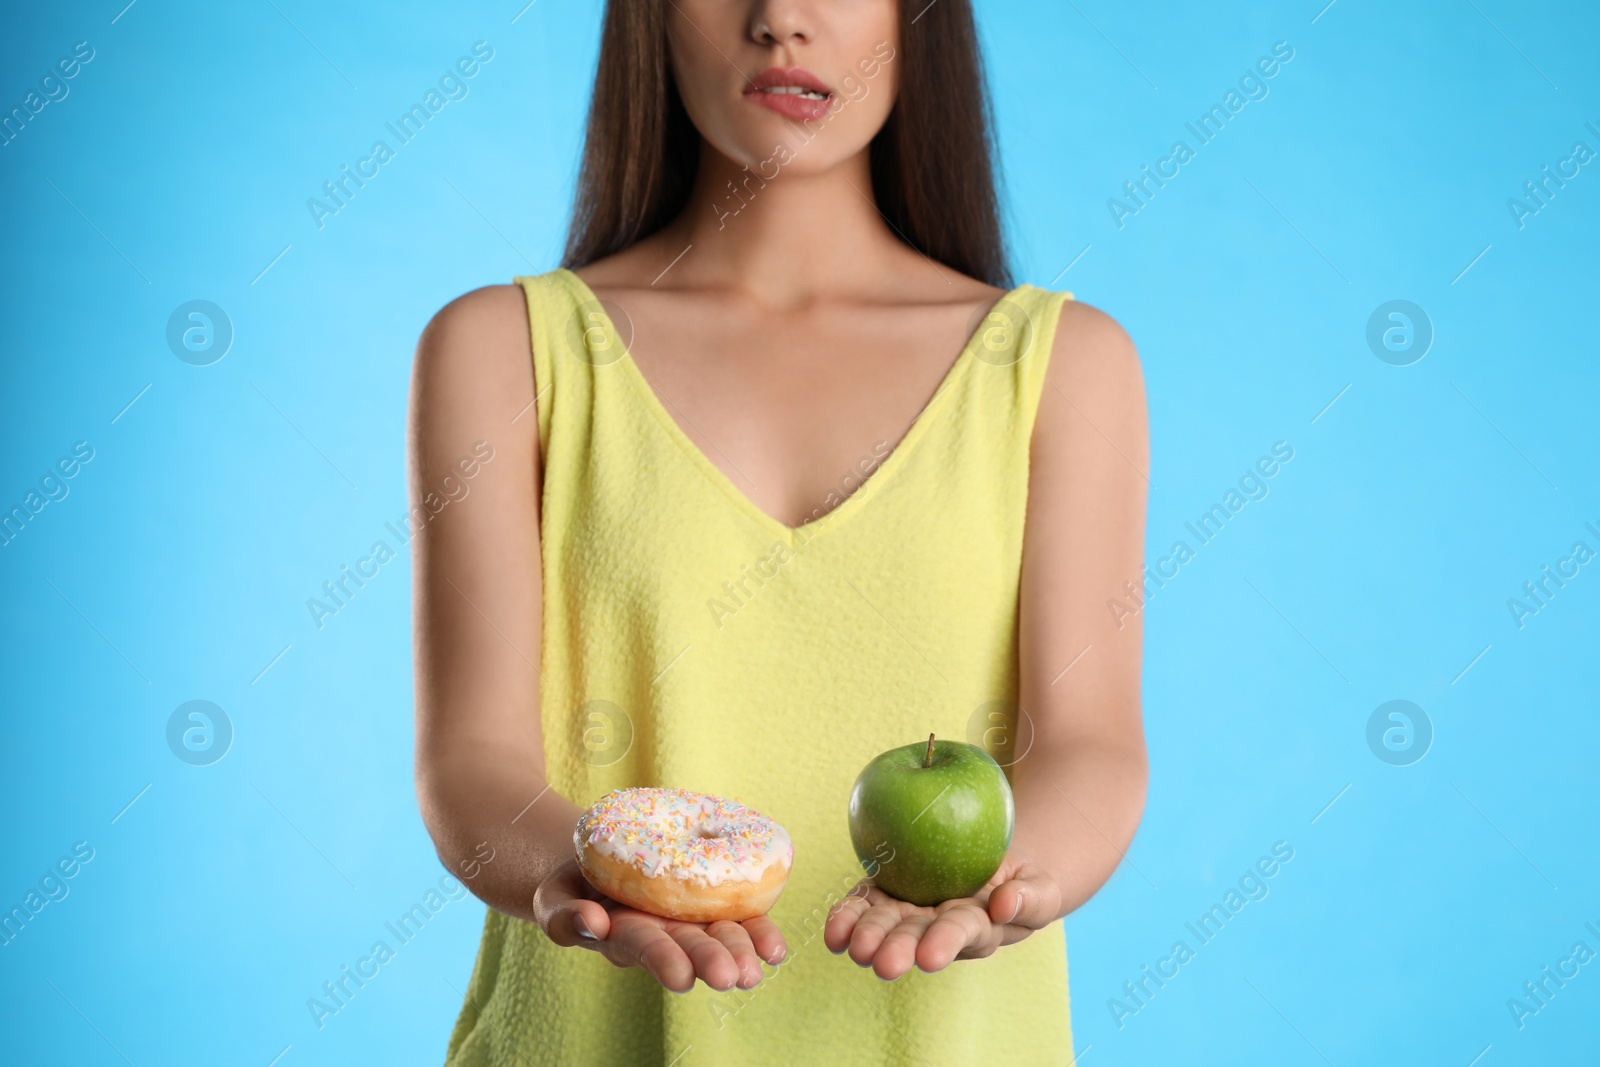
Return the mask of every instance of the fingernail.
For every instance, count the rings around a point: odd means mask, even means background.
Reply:
[[[593,940],[598,940],[597,935],[591,930],[586,922],[581,915],[574,915],[572,922],[573,929],[581,938]]]

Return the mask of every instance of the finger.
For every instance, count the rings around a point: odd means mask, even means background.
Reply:
[[[748,931],[738,923],[730,921],[718,921],[710,924],[706,930],[707,935],[722,944],[732,956],[738,971],[737,984],[741,989],[753,988],[762,978],[761,962]]]
[[[899,925],[908,907],[885,898],[885,902],[872,904],[857,920],[848,944],[849,957],[860,966],[871,966],[876,953],[888,934]]]
[[[602,953],[613,963],[623,967],[638,966],[646,970],[664,987],[674,992],[687,992],[694,985],[696,968],[679,943],[664,930],[659,920],[629,911],[622,911],[617,915],[609,938],[602,942]]]
[[[917,948],[923,935],[935,920],[934,914],[923,911],[918,911],[905,916],[884,938],[871,959],[874,972],[881,980],[895,980],[910,971],[915,964]]]
[[[785,937],[778,926],[769,916],[763,915],[752,919],[746,920],[742,924],[749,935],[760,958],[773,965],[778,965],[787,957],[788,949]]]
[[[535,915],[546,934],[555,944],[565,947],[578,946],[594,948],[609,935],[611,924],[610,917],[604,906],[587,895],[588,885],[574,864],[554,872],[541,883],[534,896]]]
[[[1044,876],[1027,873],[1004,882],[992,891],[988,900],[988,913],[992,921],[1000,925],[1010,924],[1038,930],[1059,918],[1061,894],[1054,880]]]
[[[961,955],[978,956],[990,954],[1000,945],[1002,929],[992,922],[989,914],[977,902],[967,902],[942,910],[926,930],[916,947],[915,962],[919,969],[928,972],[940,971]]]
[[[824,942],[829,951],[835,954],[843,952],[851,942],[853,933],[860,918],[871,906],[871,888],[858,885],[833,907],[826,921],[824,931]]]
[[[726,991],[734,987],[740,979],[740,970],[728,948],[707,933],[706,929],[694,924],[676,924],[667,932],[693,964],[694,974],[716,991]]]

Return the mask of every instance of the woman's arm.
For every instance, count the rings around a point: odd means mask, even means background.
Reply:
[[[1142,612],[1113,614],[1106,605],[1113,598],[1126,605],[1141,601],[1149,450],[1145,398],[1137,352],[1115,321],[1092,307],[1070,302],[1065,306],[1035,428],[1021,594],[1021,701],[1036,727],[1033,747],[1012,769],[1019,816],[1013,846],[1048,871],[1062,895],[1049,915],[1052,920],[1077,909],[1095,894],[1122,860],[1142,816],[1146,787],[1146,756],[1141,709]],[[1124,582],[1139,593],[1131,599]]]
[[[516,286],[496,286],[469,293],[439,311],[419,340],[413,372],[408,437],[409,495],[414,517],[444,505],[414,540],[415,775],[422,816],[445,866],[491,907],[533,921],[533,890],[571,854],[570,833],[579,813],[567,799],[545,790],[537,666],[541,641],[541,567],[538,507],[540,475],[533,377],[524,297]],[[494,457],[468,481],[457,463],[474,457],[474,445]]]
[[[409,495],[415,515],[433,515],[414,538],[415,774],[421,813],[442,862],[491,908],[538,924],[556,945],[593,948],[619,967],[642,966],[667,988],[685,992],[698,978],[717,989],[752,986],[761,978],[760,959],[777,964],[787,951],[780,931],[765,917],[743,923],[681,924],[625,908],[594,893],[577,868],[571,839],[580,810],[547,786],[540,722],[539,663],[541,643],[540,449],[526,303],[519,286],[495,286],[470,293],[440,310],[421,336],[413,369],[408,438]]]
[[[1105,604],[1112,597],[1132,605],[1122,582],[1140,588],[1148,467],[1148,436],[1142,375],[1132,342],[1112,319],[1090,307],[1069,301],[1062,310],[1033,435],[1021,584],[1020,629],[1020,701],[1033,726],[1033,743],[1011,768],[1017,811],[1012,847],[989,887],[972,897],[921,910],[872,890],[846,899],[830,919],[825,936],[829,947],[891,979],[915,967],[936,971],[956,959],[986,956],[1073,911],[1092,897],[1121,861],[1143,812],[1146,763],[1140,704],[1142,613],[1114,617]]]

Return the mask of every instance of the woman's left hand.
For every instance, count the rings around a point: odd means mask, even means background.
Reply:
[[[864,879],[830,914],[824,929],[824,942],[835,955],[846,950],[859,967],[871,966],[880,979],[895,980],[916,967],[925,972],[939,971],[955,960],[988,957],[998,948],[1021,940],[1059,918],[1062,893],[1054,878],[1037,865],[1009,852],[994,876],[972,897],[949,900],[934,906],[921,907],[893,898]]]

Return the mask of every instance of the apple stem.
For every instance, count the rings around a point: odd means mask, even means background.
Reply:
[[[934,733],[930,733],[929,737],[923,765],[924,768],[931,767],[934,750]]]

